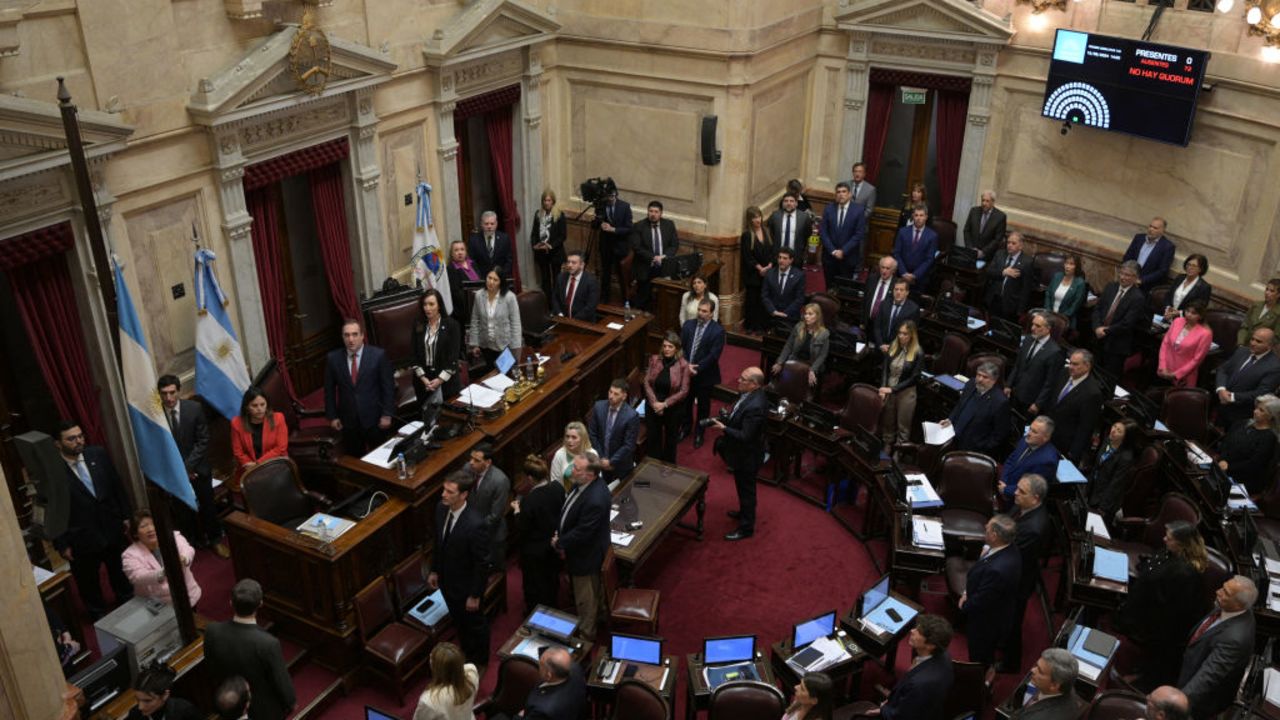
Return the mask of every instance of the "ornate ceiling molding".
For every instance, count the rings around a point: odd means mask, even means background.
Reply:
[[[551,38],[560,30],[561,25],[548,15],[517,0],[476,0],[445,26],[438,28],[424,44],[424,56],[428,65],[437,67],[447,63],[461,62],[535,44]]]
[[[880,35],[896,35],[906,40],[910,39],[932,41],[941,40],[994,45],[1006,45],[1015,32],[1008,18],[999,18],[965,0],[855,0],[834,18],[841,29]]]

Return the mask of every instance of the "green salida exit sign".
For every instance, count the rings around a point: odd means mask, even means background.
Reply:
[[[900,87],[902,104],[909,105],[922,105],[926,104],[927,98],[927,89],[922,88],[906,87]]]

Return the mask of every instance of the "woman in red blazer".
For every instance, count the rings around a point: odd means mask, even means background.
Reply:
[[[288,448],[288,429],[282,413],[270,411],[265,394],[258,387],[250,387],[243,396],[240,415],[231,420],[231,445],[237,468],[232,483],[232,488],[238,491],[241,478],[245,472],[263,461],[277,457],[286,457]]]
[[[683,356],[679,334],[668,332],[663,341],[660,353],[651,357],[644,383],[646,402],[645,415],[650,456],[672,463],[676,463],[676,447],[679,441],[678,434],[680,421],[683,415],[682,404],[688,393],[691,379],[689,365]]]
[[[1157,375],[1179,387],[1193,387],[1197,385],[1198,369],[1209,351],[1212,341],[1212,331],[1201,321],[1206,306],[1203,300],[1195,300],[1184,305],[1182,317],[1176,318],[1165,335],[1160,348]]]

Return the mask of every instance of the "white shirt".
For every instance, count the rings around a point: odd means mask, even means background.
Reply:
[[[1070,283],[1064,285],[1060,282],[1056,288],[1053,297],[1053,305],[1052,310],[1057,313],[1071,287]]]
[[[1195,288],[1196,284],[1200,282],[1200,278],[1198,277],[1191,280],[1190,285],[1186,282],[1180,283],[1175,287],[1169,301],[1169,307],[1178,308],[1188,293]]]

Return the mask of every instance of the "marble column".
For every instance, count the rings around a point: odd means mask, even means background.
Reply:
[[[952,218],[960,227],[966,221],[968,210],[978,202],[982,188],[980,189],[982,156],[985,147],[988,123],[990,118],[990,104],[994,79],[995,50],[980,50],[977,55],[977,61],[971,87],[963,146],[957,181]]]
[[[242,153],[237,126],[231,125],[213,129],[212,133],[218,176],[218,190],[222,219],[221,226],[230,255],[230,267],[235,284],[233,312],[238,313],[240,320],[240,342],[252,378],[271,358],[256,268],[256,262],[251,235],[252,218],[247,209],[243,183],[246,161]]]
[[[547,185],[543,168],[542,109],[541,89],[543,78],[543,70],[539,51],[536,47],[526,49],[526,60],[521,86],[521,106],[523,123],[518,124],[523,134],[520,146],[523,152],[523,170],[524,182],[522,224],[515,242],[525,287],[539,287],[541,277],[537,269],[530,244],[521,239],[528,238],[535,211],[540,207],[542,189]],[[545,292],[550,293],[551,288],[542,288]]]
[[[373,110],[373,88],[367,87],[347,95],[349,117],[353,118],[349,133],[351,179],[348,189],[351,200],[348,207],[350,250],[356,282],[356,292],[371,297],[381,286],[382,281],[390,272],[386,257],[386,244],[378,195],[378,187],[381,174],[376,145],[377,118]]]
[[[442,68],[438,70],[438,85],[441,89],[436,108],[439,167],[442,188],[436,188],[433,197],[440,195],[443,212],[432,214],[437,226],[437,236],[442,239],[462,238],[460,233],[463,226],[460,215],[460,189],[458,183],[458,155],[460,146],[455,135],[454,114],[457,104],[457,96],[453,89],[452,77],[450,72]],[[459,228],[456,234],[450,228]]]
[[[869,42],[866,34],[854,32],[849,34],[849,47],[846,58],[846,90],[844,105],[842,141],[839,166],[830,170],[832,177],[839,181],[850,176],[853,163],[862,160],[865,132],[870,66],[868,55]]]

